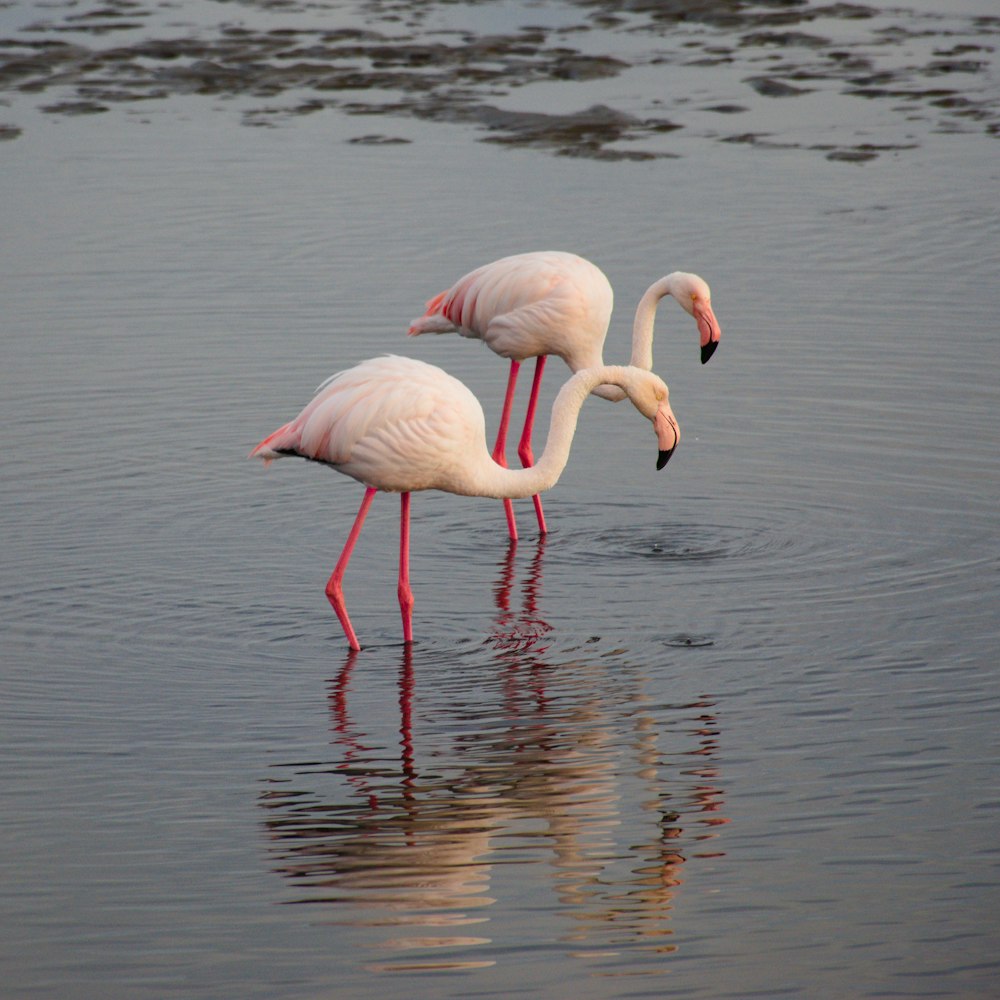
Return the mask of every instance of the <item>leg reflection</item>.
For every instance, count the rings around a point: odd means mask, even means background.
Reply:
[[[523,581],[521,606],[519,610],[512,610],[512,597],[514,590],[515,555],[517,551],[517,542],[510,542],[503,558],[499,564],[499,576],[493,588],[498,613],[488,643],[498,650],[515,654],[531,652],[539,655],[547,651],[548,645],[542,643],[543,638],[552,630],[552,626],[541,616],[538,607],[541,595],[542,568],[546,541],[544,535],[537,540],[534,552]]]
[[[400,733],[402,786],[403,798],[408,802],[412,801],[414,785],[416,777],[412,731],[412,705],[414,686],[414,680],[412,656],[412,645],[408,643],[404,647],[399,677]]]
[[[347,782],[361,795],[368,799],[369,808],[374,809],[378,806],[377,796],[366,776],[362,762],[375,749],[363,742],[364,733],[356,729],[349,716],[347,699],[351,675],[358,658],[358,651],[351,650],[336,677],[329,685],[328,701],[332,722],[331,726],[332,742],[342,748],[342,760],[336,767],[346,775]]]

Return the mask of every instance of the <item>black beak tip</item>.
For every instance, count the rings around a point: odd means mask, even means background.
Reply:
[[[659,450],[658,459],[656,465],[657,470],[661,470],[665,466],[672,456],[674,449],[672,448],[668,450]]]
[[[711,341],[707,344],[701,347],[701,363],[706,364],[713,355],[718,346],[719,340]]]

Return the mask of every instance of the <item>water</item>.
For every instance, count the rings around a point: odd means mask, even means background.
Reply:
[[[20,997],[684,996],[993,996],[997,974],[1000,646],[996,433],[999,288],[997,19],[990,3],[949,6],[690,5],[679,23],[664,4],[404,4],[105,6],[98,12],[14,4],[0,10],[5,89],[0,106],[3,477],[2,944],[5,995]],[[692,323],[668,302],[658,317],[655,356],[685,436],[668,468],[656,473],[653,436],[630,408],[587,403],[568,468],[546,502],[551,534],[539,544],[527,502],[517,504],[523,539],[509,548],[498,502],[432,495],[414,497],[415,646],[403,648],[395,599],[396,499],[378,496],[345,585],[364,651],[352,657],[322,592],[361,496],[357,485],[319,468],[285,462],[266,472],[243,457],[332,371],[379,352],[411,353],[446,367],[475,390],[494,426],[506,368],[476,343],[402,336],[425,300],[474,263],[545,246],[576,250],[603,266],[617,293],[606,357],[624,360],[633,303],[656,276],[683,267],[709,279],[724,341],[702,368]],[[38,62],[9,69],[29,41]],[[543,408],[563,377],[550,365]],[[171,39],[177,55],[142,46]]]

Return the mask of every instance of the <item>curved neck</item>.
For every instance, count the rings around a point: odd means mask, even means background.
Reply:
[[[573,375],[561,388],[553,404],[545,449],[536,464],[526,469],[507,469],[490,461],[491,468],[484,471],[482,495],[501,499],[530,497],[551,488],[558,480],[567,463],[579,416],[583,403],[594,388],[603,384],[625,386],[627,379],[626,369],[621,366],[602,366],[583,370]]]
[[[652,370],[652,349],[655,317],[659,301],[671,292],[672,274],[660,279],[649,287],[640,300],[636,310],[633,327],[633,331],[631,365],[646,370]]]

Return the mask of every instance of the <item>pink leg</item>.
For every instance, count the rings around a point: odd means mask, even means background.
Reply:
[[[507,468],[506,453],[506,440],[509,428],[510,416],[514,398],[517,378],[520,366],[519,362],[512,360],[510,364],[509,378],[496,441],[492,455],[493,459],[502,467]],[[515,542],[518,536],[511,499],[504,499],[504,505],[510,539]]]
[[[534,465],[534,458],[531,443],[531,439],[542,377],[546,359],[546,355],[539,355],[536,360],[536,366],[521,439],[518,450],[519,457],[524,468]],[[540,533],[545,536],[547,530],[540,496],[534,495],[533,500]]]
[[[412,611],[414,600],[409,581],[409,528],[410,492],[402,492],[401,497],[399,574],[398,583],[398,597],[402,616],[404,643],[412,643],[413,639],[412,630]]]
[[[348,615],[342,592],[342,581],[374,496],[377,491],[372,487],[368,487],[360,507],[350,534],[335,568],[326,585],[326,594],[343,628],[351,649],[360,650],[361,648]]]

